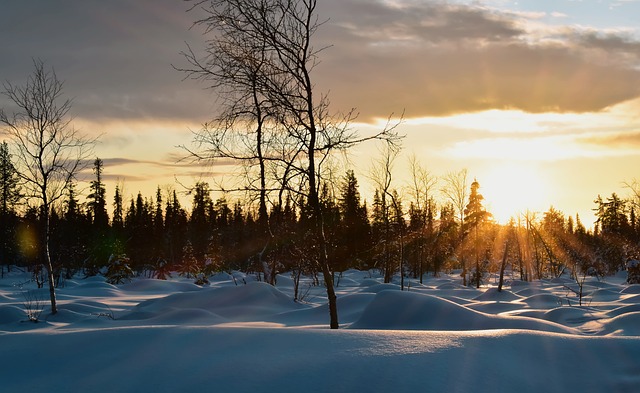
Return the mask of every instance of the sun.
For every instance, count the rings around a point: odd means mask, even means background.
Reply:
[[[493,216],[496,221],[503,224],[507,223],[511,217],[517,218],[519,214],[529,211],[541,211],[547,208],[549,188],[543,174],[533,165],[528,165],[521,162],[508,162],[488,168],[486,172],[479,174],[477,179],[480,185],[480,191],[484,197],[484,206]]]

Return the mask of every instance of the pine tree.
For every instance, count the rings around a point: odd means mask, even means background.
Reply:
[[[165,234],[167,241],[167,256],[171,265],[175,265],[181,260],[183,249],[187,240],[188,224],[187,212],[182,208],[174,190],[172,194],[167,200],[165,211]]]
[[[215,219],[215,215],[209,189],[209,185],[204,182],[197,182],[193,191],[192,210],[189,222],[189,236],[195,257],[198,259],[202,259],[206,253],[213,235],[213,224]]]
[[[339,189],[338,206],[340,217],[340,225],[338,226],[337,245],[337,258],[345,264],[342,269],[349,266],[364,268],[364,261],[368,259],[367,255],[368,251],[371,247],[371,230],[367,214],[366,207],[362,204],[357,180],[353,171],[348,170]]]
[[[6,215],[14,211],[18,203],[22,197],[17,171],[12,161],[12,159],[7,142],[3,141],[0,145],[0,215]]]
[[[475,261],[476,266],[474,280],[478,289],[481,282],[480,253],[479,247],[481,226],[488,220],[491,215],[484,208],[482,204],[484,197],[478,192],[480,185],[475,178],[471,185],[471,189],[469,197],[469,201],[464,211],[464,219],[467,230],[473,232]]]
[[[162,194],[159,186],[156,191],[156,195],[155,212],[153,218],[154,256],[158,262],[165,259],[165,224],[163,215]]]
[[[91,254],[93,261],[93,265],[98,266],[106,265],[114,251],[109,240],[109,219],[106,207],[106,191],[102,176],[103,172],[103,162],[99,157],[94,160],[93,172],[95,176],[94,180],[90,184],[90,194],[87,196],[88,202],[87,206],[89,210],[88,212],[91,217],[91,222],[92,226],[91,231],[92,235]]]
[[[89,201],[88,206],[91,212],[93,221],[94,228],[101,230],[103,230],[108,227],[109,220],[106,208],[106,190],[102,179],[103,167],[103,162],[100,158],[96,158],[94,162],[93,172],[96,178],[90,183],[90,194],[86,197]]]
[[[87,257],[87,248],[90,240],[90,231],[91,223],[82,212],[78,201],[74,183],[70,183],[67,190],[67,198],[64,202],[63,212],[59,238],[61,254],[64,258],[67,272],[67,279],[71,277],[75,271],[84,268],[86,275],[96,275],[99,267],[93,264],[86,266],[82,266]]]
[[[124,227],[123,208],[123,201],[121,193],[118,185],[116,185],[114,197],[113,208],[113,216],[112,227],[114,231],[117,235],[122,231]]]
[[[3,141],[0,145],[0,274],[4,275],[4,265],[8,267],[15,261],[18,251],[16,245],[16,232],[18,217],[15,210],[22,196],[17,171],[13,164],[7,143]]]

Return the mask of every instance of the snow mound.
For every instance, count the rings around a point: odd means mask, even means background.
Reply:
[[[193,283],[187,282],[178,282],[166,280],[150,279],[139,279],[129,283],[120,286],[121,290],[136,292],[146,292],[163,293],[180,292],[195,291],[201,289],[201,287]]]
[[[299,304],[295,303],[287,296],[274,287],[262,282],[253,282],[246,285],[208,288],[197,291],[177,293],[161,298],[144,301],[135,307],[133,314],[128,317],[133,318],[137,315],[163,314],[180,309],[201,309],[226,318],[234,318],[239,321],[252,320],[265,316],[301,308]]]
[[[611,318],[619,316],[628,313],[635,312],[639,312],[640,310],[640,304],[638,303],[634,303],[636,304],[632,304],[616,308],[607,312],[606,315]]]
[[[527,287],[527,288],[516,291],[514,293],[519,296],[524,297],[529,297],[535,295],[548,293],[548,291],[542,288],[538,287]]]
[[[73,312],[88,315],[106,313],[110,313],[111,311],[110,307],[104,303],[93,301],[87,300],[83,300],[61,305],[59,308],[63,310],[67,310]]]
[[[569,278],[563,277],[558,277],[548,280],[550,283],[559,284],[566,284],[575,283],[575,280]]]
[[[519,303],[523,303],[532,308],[555,308],[562,305],[562,298],[552,294],[544,293],[540,293],[542,294],[537,294],[518,300]]]
[[[73,288],[73,290],[94,290],[115,291],[119,291],[119,288],[117,286],[107,283],[103,278],[100,280],[93,280],[86,282],[82,283],[79,285]]]
[[[636,294],[628,297],[625,297],[619,300],[619,302],[624,303],[632,303],[630,304],[640,303],[640,294]]]
[[[608,282],[602,281],[594,280],[586,283],[585,285],[587,285],[591,287],[603,289],[612,289],[619,288],[619,286]]]
[[[353,279],[348,277],[342,277],[340,278],[336,278],[336,287],[359,287],[360,283]]]
[[[279,314],[267,319],[267,321],[281,324],[285,326],[296,326],[325,325],[329,314],[329,308],[327,303],[306,309],[290,311]],[[371,293],[357,293],[338,297],[337,300],[337,306],[339,313],[339,319],[341,324],[348,324],[353,322],[362,314],[362,310],[371,302],[375,295]]]
[[[460,284],[450,282],[447,282],[436,286],[436,289],[443,290],[462,289],[463,290],[469,289],[468,288]]]
[[[483,301],[511,301],[521,299],[521,297],[517,295],[510,291],[504,290],[500,291],[496,288],[490,288],[480,295],[473,298],[474,300]]]
[[[361,287],[368,287],[375,286],[381,284],[380,282],[374,279],[368,278],[363,280],[362,281],[360,284]]]
[[[633,312],[629,313],[626,313],[612,319],[605,323],[602,333],[617,336],[640,336],[640,312]]]
[[[7,305],[0,308],[0,325],[9,324],[27,320],[27,316],[24,310],[17,306],[11,305]]]
[[[620,293],[625,294],[640,294],[640,284],[632,284],[627,287],[623,288],[620,292]]]
[[[153,316],[145,320],[147,323],[155,325],[214,325],[229,322],[229,320],[207,310],[189,308],[187,309],[173,309],[161,314]]]
[[[399,291],[400,290],[400,286],[395,284],[387,283],[379,284],[381,283],[376,283],[376,285],[367,286],[365,291],[364,289],[363,292],[370,293],[379,293],[383,291],[390,290],[395,290]]]
[[[622,294],[608,289],[599,289],[592,292],[590,296],[592,301],[597,301],[599,302],[604,301],[611,301],[618,300],[621,298]]]
[[[518,310],[522,308],[522,305],[510,302],[497,302],[490,301],[486,302],[481,302],[466,304],[467,308],[489,314],[499,314]]]
[[[353,329],[406,330],[468,331],[473,330],[514,329],[535,330],[569,333],[571,330],[552,323],[527,318],[495,316],[482,313],[435,296],[409,292],[385,291],[377,294],[365,309],[361,317],[349,327]]]
[[[510,285],[512,289],[516,287],[530,286],[531,284],[531,283],[527,281],[517,280],[513,280],[509,282],[509,286]]]
[[[541,318],[553,322],[567,326],[580,325],[593,320],[599,319],[600,316],[592,310],[578,307],[559,307],[548,311],[541,315]]]

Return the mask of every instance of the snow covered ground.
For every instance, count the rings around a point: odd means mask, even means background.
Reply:
[[[281,275],[275,288],[240,273],[216,275],[209,286],[199,287],[186,278],[175,277],[167,281],[139,278],[125,285],[108,285],[102,277],[68,279],[58,291],[59,314],[49,316],[47,291],[35,288],[28,275],[15,270],[0,281],[0,392],[176,392],[199,391],[230,392],[519,392],[640,392],[640,285],[623,285],[624,277],[587,278],[582,307],[569,287],[575,288],[575,282],[567,278],[532,282],[512,281],[499,293],[493,280],[479,290],[460,286],[460,276],[425,277],[424,284],[409,279],[409,290],[402,292],[397,284],[384,284],[375,272],[346,271],[339,279],[337,290],[341,330],[328,330],[328,310],[324,288],[310,286],[307,280],[300,285],[305,302],[293,303],[293,282],[287,275]],[[32,308],[40,322],[30,322],[26,311]]]

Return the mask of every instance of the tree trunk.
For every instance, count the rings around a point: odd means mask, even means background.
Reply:
[[[502,290],[504,279],[504,272],[506,267],[506,263],[508,252],[509,244],[509,240],[507,240],[504,250],[501,264],[500,273],[499,279],[498,292],[501,292]]]
[[[57,313],[57,305],[55,291],[55,286],[54,275],[49,248],[50,231],[49,222],[49,206],[45,203],[43,207],[43,212],[42,245],[42,254],[41,252],[42,263],[46,266],[49,285],[49,290],[51,306],[51,314],[54,315]]]

